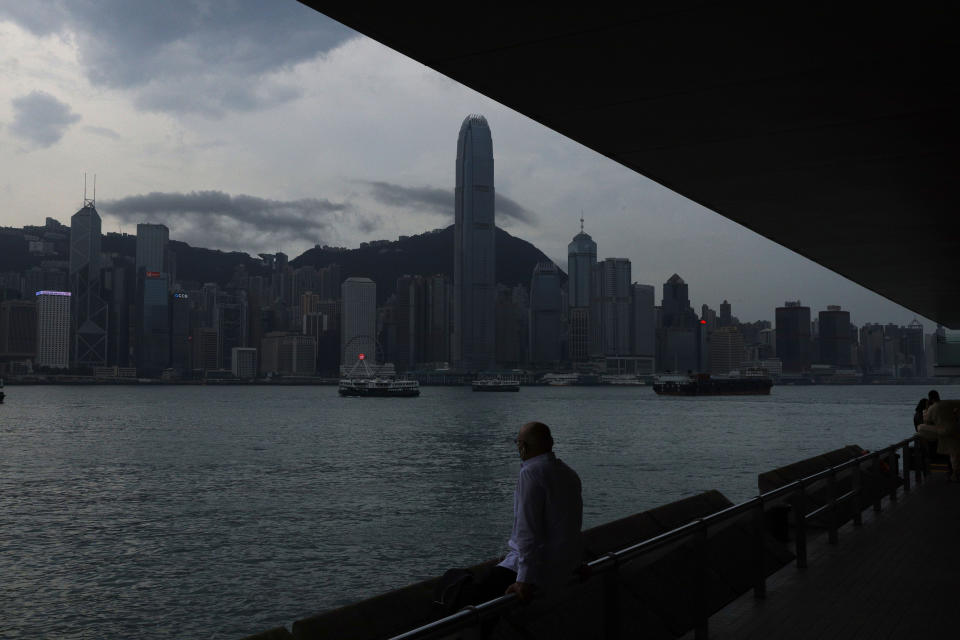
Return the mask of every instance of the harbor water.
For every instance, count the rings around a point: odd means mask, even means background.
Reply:
[[[579,472],[583,482],[585,528],[715,488],[737,503],[756,494],[756,474],[848,443],[876,449],[913,434],[912,410],[928,388],[915,386],[776,386],[769,396],[682,398],[656,396],[649,387],[525,387],[517,394],[473,394],[469,387],[425,387],[416,399],[340,398],[335,387],[9,386],[0,416],[0,638],[95,638],[135,636],[146,638],[238,638],[394,588],[501,554],[510,530],[513,488],[519,464],[513,439],[522,422],[541,419],[553,428],[557,454]]]

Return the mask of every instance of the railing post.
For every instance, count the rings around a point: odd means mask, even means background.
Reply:
[[[765,514],[763,496],[758,496],[757,501],[757,505],[753,512],[754,544],[755,549],[754,564],[755,573],[754,578],[754,597],[764,599],[766,595],[766,584],[764,518]]]
[[[878,451],[872,454],[873,458],[873,470],[877,480],[877,484],[873,507],[874,512],[880,512],[882,508],[882,504],[881,503],[883,494],[882,489],[882,476],[880,463],[881,461]]]
[[[898,485],[897,481],[899,477],[899,463],[897,459],[896,449],[891,449],[887,455],[887,464],[890,475],[888,476],[890,484],[889,500],[893,503],[897,502],[898,497],[897,494]]]
[[[836,476],[835,467],[831,466],[827,478],[827,497],[829,506],[828,513],[828,540],[830,544],[838,544],[837,510],[836,492]]]
[[[853,515],[852,519],[854,526],[862,526],[862,512],[864,505],[862,490],[862,474],[861,463],[859,459],[853,468],[853,490],[852,501]]]
[[[709,640],[709,628],[708,624],[709,610],[707,576],[708,576],[707,565],[708,558],[707,547],[707,524],[700,518],[700,525],[693,537],[695,550],[697,587],[696,591],[695,630],[695,640]]]
[[[620,593],[619,560],[615,553],[610,553],[606,555],[613,560],[613,568],[605,573],[603,580],[604,624],[604,639],[609,640],[617,640],[620,636],[621,625],[620,606]]]
[[[927,442],[920,438],[914,438],[914,448],[917,453],[917,458],[918,462],[914,478],[918,485],[921,485],[928,472],[927,465]]]
[[[902,449],[902,458],[903,462],[902,464],[903,486],[905,494],[910,492],[911,488],[910,470],[912,465],[911,457],[913,452],[911,451],[910,442],[906,442]]]
[[[807,567],[807,559],[806,520],[806,502],[805,489],[801,479],[799,482],[799,491],[794,501],[795,538],[797,567],[802,569]]]

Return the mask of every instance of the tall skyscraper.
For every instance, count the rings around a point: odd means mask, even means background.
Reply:
[[[69,369],[71,320],[71,293],[67,292],[42,290],[35,293],[37,304],[37,366],[64,369]]]
[[[781,307],[777,307],[775,312],[776,328],[776,354],[782,360],[783,373],[800,373],[810,370],[812,348],[811,335],[810,308],[802,305],[799,300],[794,302],[788,301]]]
[[[655,314],[655,286],[634,283],[631,287],[631,354],[635,356],[642,356],[653,358],[655,354],[656,321]]]
[[[8,300],[0,303],[0,362],[35,358],[37,348],[37,313],[36,302],[32,299],[22,300]]]
[[[341,287],[342,308],[341,315],[342,328],[341,333],[341,366],[350,369],[357,363],[361,352],[370,363],[377,363],[376,344],[376,284],[369,278],[352,277],[345,280]]]
[[[656,362],[659,369],[663,371],[683,372],[688,371],[704,371],[707,357],[706,338],[707,333],[690,304],[688,286],[676,272],[663,285],[662,304],[658,329]]]
[[[109,312],[108,305],[102,296],[100,278],[101,220],[92,200],[85,200],[84,205],[71,219],[69,271],[72,306],[71,312],[74,365],[82,367],[103,366],[107,365]]]
[[[170,323],[167,273],[152,271],[138,271],[144,278],[139,288],[136,323],[137,331],[137,355],[136,360],[138,372],[145,376],[158,376],[170,364]]]
[[[169,230],[165,225],[157,224],[139,223],[137,227],[136,246],[136,268],[138,272],[141,268],[148,272],[169,272],[167,262],[167,247],[169,239]]]
[[[631,262],[624,258],[608,258],[596,264],[599,277],[594,279],[599,285],[594,294],[600,301],[600,321],[602,329],[602,342],[603,354],[609,356],[626,356],[631,354],[631,331],[630,327],[631,307]]]
[[[183,291],[176,291],[169,296],[170,304],[170,367],[185,372],[191,368],[191,358],[190,337],[192,304],[188,293]]]
[[[554,365],[562,359],[561,344],[561,303],[560,272],[556,265],[551,262],[540,262],[535,266],[531,280],[529,316],[529,350],[531,363],[542,365]]]
[[[491,133],[485,117],[471,114],[462,122],[457,145],[455,202],[454,291],[454,360],[460,367],[471,370],[490,369],[495,366],[495,320],[496,286],[493,151]]]
[[[732,325],[732,308],[730,303],[726,299],[720,304],[719,326],[724,327]]]
[[[591,317],[590,309],[593,297],[592,286],[593,271],[597,262],[597,246],[590,236],[583,231],[583,220],[581,217],[581,230],[568,245],[568,314],[570,329],[569,342],[570,358],[575,362],[587,361],[592,353],[598,349],[596,343],[591,349],[591,326],[597,319]]]
[[[850,326],[850,315],[848,311],[843,311],[839,305],[829,305],[826,311],[820,311],[818,315],[819,325],[819,344],[820,354],[819,363],[832,365],[836,367],[849,367],[853,365],[852,354],[853,341]]]
[[[674,273],[663,286],[662,311],[662,327],[677,327],[690,328],[698,324],[698,319],[690,304],[688,286],[680,276]]]

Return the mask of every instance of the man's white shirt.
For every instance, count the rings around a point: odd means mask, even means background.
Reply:
[[[516,572],[518,582],[531,583],[544,587],[560,583],[569,578],[582,561],[583,545],[581,534],[582,518],[581,482],[576,472],[550,452],[533,457],[522,463],[514,495],[514,524],[508,544],[510,551],[499,565]]]

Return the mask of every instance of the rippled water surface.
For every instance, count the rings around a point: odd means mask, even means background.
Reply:
[[[553,427],[558,455],[576,469],[584,482],[585,528],[715,487],[736,503],[755,494],[759,472],[850,443],[873,449],[911,435],[913,408],[926,387],[775,387],[770,397],[660,398],[648,388],[529,387],[516,394],[473,394],[469,388],[426,387],[418,399],[340,399],[334,387],[7,387],[8,402],[0,406],[0,637],[116,638],[237,638],[440,573],[448,567],[469,564],[502,553],[511,523],[513,486],[519,463],[512,440],[521,423],[537,418]]]

